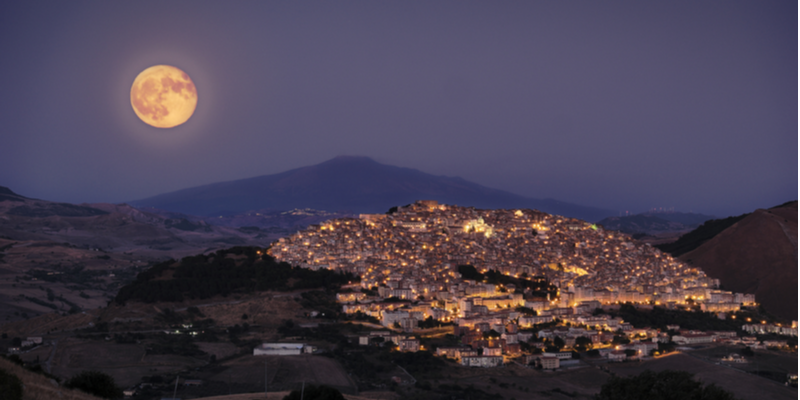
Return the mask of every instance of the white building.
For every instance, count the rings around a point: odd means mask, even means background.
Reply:
[[[298,355],[302,353],[305,346],[305,344],[297,343],[264,343],[253,350],[253,356],[264,355]]]
[[[680,345],[695,344],[712,343],[715,335],[705,334],[686,334],[684,335],[676,335],[672,337],[672,341]]]
[[[463,366],[478,367],[495,367],[499,366],[503,364],[503,356],[461,356],[461,363]]]

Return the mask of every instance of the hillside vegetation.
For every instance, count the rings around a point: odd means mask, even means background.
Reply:
[[[349,282],[357,282],[359,278],[349,273],[343,274],[325,269],[314,270],[292,266],[284,262],[279,263],[263,249],[255,247],[234,247],[211,254],[186,257],[179,262],[172,260],[160,263],[139,274],[134,282],[120,289],[115,299],[116,303],[123,304],[129,300],[137,300],[148,303],[161,302],[178,302],[185,298],[194,299],[206,299],[218,295],[226,296],[235,292],[245,293],[272,290],[273,291],[307,289],[336,289]]]

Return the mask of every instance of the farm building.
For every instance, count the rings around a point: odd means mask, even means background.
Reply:
[[[302,353],[305,346],[305,344],[299,343],[264,343],[253,350],[253,356],[264,355],[298,355]]]
[[[461,356],[461,365],[473,367],[495,367],[499,366],[503,364],[503,356]]]

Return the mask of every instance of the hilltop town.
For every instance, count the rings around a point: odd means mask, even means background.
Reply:
[[[363,313],[379,320],[383,326],[410,333],[426,322],[454,324],[454,330],[471,348],[440,349],[439,353],[459,359],[464,365],[494,366],[502,364],[503,356],[521,355],[533,335],[523,330],[537,326],[536,347],[543,348],[558,336],[562,347],[575,345],[577,338],[586,337],[594,344],[611,342],[615,333],[638,340],[626,345],[640,355],[651,355],[658,347],[655,343],[671,341],[680,344],[707,343],[720,339],[736,340],[736,332],[681,331],[677,325],[673,337],[654,329],[637,329],[620,318],[597,313],[597,309],[626,303],[636,306],[714,312],[722,318],[743,308],[757,306],[754,295],[718,290],[718,280],[628,236],[583,221],[530,210],[484,210],[439,204],[434,201],[420,201],[384,214],[363,214],[356,218],[325,221],[276,242],[269,251],[277,260],[312,269],[327,269],[349,272],[362,277],[359,285],[337,295],[345,313]],[[389,335],[401,350],[419,350],[419,340],[401,335]],[[777,333],[797,336],[796,327],[775,327]],[[489,281],[488,274],[499,274],[510,279]],[[624,347],[606,350],[618,358]],[[552,357],[566,357],[551,354],[545,362],[552,366]]]

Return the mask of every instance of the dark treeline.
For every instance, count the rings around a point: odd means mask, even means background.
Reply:
[[[278,263],[261,248],[253,247],[234,247],[211,254],[186,257],[179,262],[171,260],[158,264],[139,274],[134,282],[120,289],[114,301],[121,304],[133,299],[149,303],[156,302],[174,302],[181,301],[185,298],[196,299],[204,299],[219,295],[226,296],[235,292],[243,293],[272,290],[276,291],[319,288],[331,290],[337,289],[343,284],[360,280],[350,273],[342,274],[325,269],[316,271],[292,266],[287,263]]]
[[[554,298],[559,289],[549,283],[545,277],[537,276],[529,277],[525,274],[518,278],[500,273],[496,270],[489,270],[485,273],[480,273],[473,265],[458,265],[458,271],[465,280],[474,280],[478,282],[484,282],[497,285],[503,285],[514,284],[520,292],[525,288],[530,288],[534,297],[546,297],[548,293]]]

